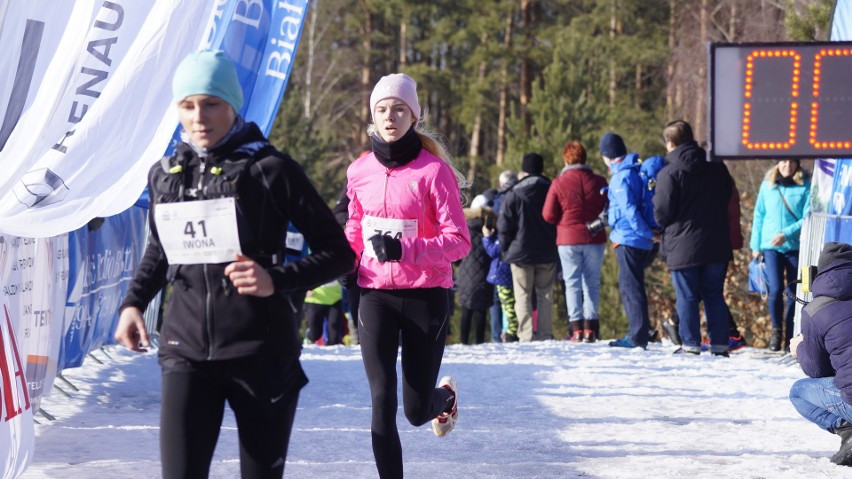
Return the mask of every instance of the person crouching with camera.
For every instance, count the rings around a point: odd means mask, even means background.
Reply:
[[[629,331],[623,338],[609,343],[612,347],[637,348],[645,349],[649,340],[650,326],[647,297],[644,282],[644,271],[653,261],[658,249],[654,247],[654,233],[650,221],[645,215],[646,209],[643,204],[645,185],[639,174],[639,156],[635,153],[628,153],[622,138],[618,135],[610,132],[603,135],[600,144],[600,152],[612,175],[608,192],[608,223],[611,228],[610,239],[615,248],[619,270],[618,277],[620,297],[629,323]]]
[[[569,327],[569,340],[573,342],[595,342],[599,336],[599,296],[602,266],[606,240],[604,228],[606,221],[606,196],[607,182],[605,178],[594,173],[586,163],[586,150],[579,141],[569,141],[563,149],[562,158],[565,165],[558,177],[553,180],[548,191],[542,213],[545,220],[557,226],[556,242],[562,267]]]

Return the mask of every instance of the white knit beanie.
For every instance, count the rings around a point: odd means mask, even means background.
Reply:
[[[417,93],[417,83],[410,77],[401,73],[395,73],[383,77],[378,81],[373,90],[370,99],[371,117],[374,113],[378,102],[388,98],[397,98],[406,104],[411,110],[415,118],[421,119],[421,108],[419,104]]]

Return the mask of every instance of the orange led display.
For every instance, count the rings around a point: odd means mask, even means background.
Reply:
[[[816,149],[828,149],[847,148],[852,145],[852,141],[821,141],[818,134],[820,117],[819,112],[820,100],[820,89],[822,81],[821,71],[825,62],[838,61],[833,58],[824,58],[827,57],[848,57],[852,56],[852,52],[848,49],[838,49],[821,49],[814,57],[814,67],[812,93],[814,100],[811,104],[809,143]]]
[[[712,159],[852,158],[852,42],[819,42],[791,43],[713,43],[708,46],[708,149]]]
[[[780,150],[790,149],[796,142],[796,127],[798,120],[798,103],[792,99],[798,98],[799,94],[801,55],[793,50],[770,50],[760,49],[752,52],[746,59],[744,94],[746,100],[743,104],[742,127],[742,144],[749,150],[757,149]],[[755,142],[751,140],[751,127],[753,102],[749,100],[753,99],[755,65],[765,62],[776,61],[780,59],[790,64],[790,77],[789,128],[785,137],[776,141],[764,142]]]

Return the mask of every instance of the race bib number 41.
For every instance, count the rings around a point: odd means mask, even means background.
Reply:
[[[237,226],[235,205],[233,197],[220,199],[160,204],[154,206],[155,219],[160,241],[170,264],[194,264],[231,262],[235,260],[235,255],[241,253]]]
[[[363,254],[373,258],[377,258],[375,252],[369,239],[375,235],[379,234],[391,236],[397,239],[406,238],[413,238],[417,236],[417,219],[399,219],[383,218],[365,215],[362,220],[362,234],[364,245],[364,250]]]

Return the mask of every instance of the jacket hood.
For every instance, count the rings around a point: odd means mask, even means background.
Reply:
[[[560,172],[560,176],[561,175],[568,171],[577,170],[585,170],[592,171],[591,167],[587,165],[583,164],[576,164],[574,165],[568,165],[564,166]]]
[[[520,189],[524,188],[529,187],[536,184],[550,184],[550,180],[543,176],[537,175],[529,175],[520,180],[512,186],[512,189]]]
[[[613,174],[619,171],[635,167],[639,165],[639,158],[638,154],[634,153],[628,153],[623,160],[617,163],[612,163],[610,168]]]
[[[677,163],[682,168],[688,171],[691,171],[703,169],[707,164],[706,157],[706,153],[694,140],[680,145],[666,155],[665,160],[669,163]],[[694,150],[701,150],[697,152]]]
[[[852,299],[852,263],[841,261],[837,261],[830,264],[823,272],[819,272],[815,278],[812,287],[814,297],[821,296],[826,296],[843,300],[847,300]]]

